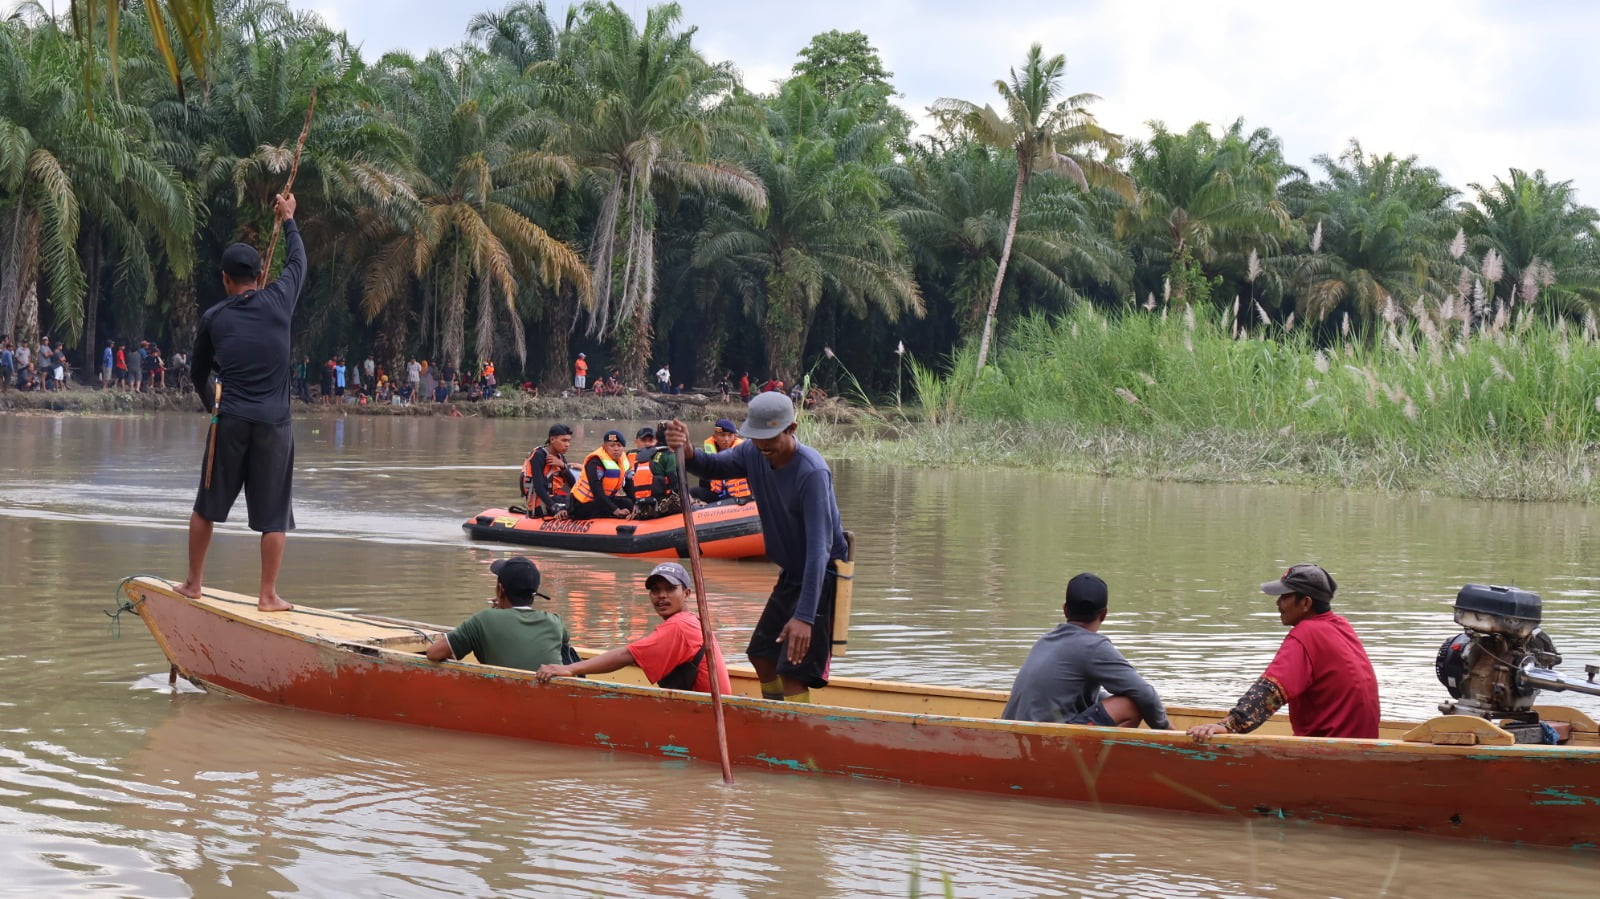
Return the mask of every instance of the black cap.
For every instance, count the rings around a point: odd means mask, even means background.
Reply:
[[[647,438],[652,439],[656,439],[656,435],[655,431],[652,427],[646,426],[639,429],[636,434],[636,440],[642,440]]]
[[[1108,604],[1108,589],[1104,580],[1092,573],[1084,572],[1073,577],[1069,582],[1066,592],[1066,602],[1076,609],[1089,610],[1097,610],[1106,608]]]
[[[1316,564],[1308,563],[1300,563],[1290,567],[1280,579],[1262,584],[1261,589],[1263,593],[1275,596],[1294,594],[1309,596],[1315,601],[1323,603],[1330,602],[1337,588],[1336,582],[1326,570]]]
[[[234,243],[225,249],[221,258],[221,267],[223,272],[236,281],[258,278],[261,270],[261,257],[254,247],[243,243]]]
[[[547,437],[552,438],[559,436],[573,435],[573,429],[568,425],[564,423],[557,423],[550,426]]]
[[[618,430],[612,429],[605,432],[603,436],[602,442],[605,442],[614,440],[618,443],[625,444],[626,440],[622,432]]]
[[[541,574],[536,564],[525,556],[514,556],[493,562],[489,570],[498,577],[499,582],[511,597],[531,599],[538,591],[541,581]]]

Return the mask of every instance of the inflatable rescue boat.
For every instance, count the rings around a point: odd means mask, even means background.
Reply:
[[[649,520],[603,519],[578,520],[532,517],[493,507],[464,522],[462,526],[470,538],[568,550],[592,551],[630,557],[686,558],[688,550],[682,515],[676,514]],[[694,515],[700,550],[703,557],[730,559],[761,558],[766,554],[756,502],[726,502],[695,508]]]

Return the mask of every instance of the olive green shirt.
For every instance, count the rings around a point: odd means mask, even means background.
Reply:
[[[536,670],[544,664],[561,664],[561,646],[570,640],[570,635],[559,615],[525,606],[501,609],[491,608],[476,613],[446,636],[454,657],[459,659],[470,653],[485,664],[530,670]]]

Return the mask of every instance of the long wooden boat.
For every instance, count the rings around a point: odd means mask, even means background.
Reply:
[[[808,706],[763,700],[751,671],[736,667],[725,711],[728,742],[735,765],[1077,802],[1400,830],[1434,835],[1593,850],[1600,841],[1600,741],[1594,721],[1569,709],[1574,734],[1567,745],[1436,745],[1416,742],[1414,723],[1385,721],[1379,740],[1293,738],[1281,716],[1251,735],[1222,735],[1200,745],[1181,732],[999,721],[1004,693],[836,677]],[[126,600],[143,619],[176,672],[213,690],[305,710],[715,764],[717,756],[709,695],[650,687],[633,668],[601,679],[557,679],[539,686],[529,672],[465,662],[430,663],[418,653],[442,630],[429,625],[308,608],[262,614],[251,597],[211,590],[201,600],[182,597],[167,581],[139,576],[123,583]],[[1170,709],[1175,728],[1220,718],[1220,711]]]
[[[643,558],[687,558],[688,552],[685,527],[679,514],[645,520],[604,519],[574,520],[529,516],[491,507],[463,523],[462,527],[471,538],[558,549],[588,551]],[[761,558],[766,554],[757,504],[727,502],[695,508],[695,524],[701,551],[705,557],[732,559]]]

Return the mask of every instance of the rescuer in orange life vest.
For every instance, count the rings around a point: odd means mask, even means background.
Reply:
[[[680,478],[675,457],[667,447],[658,445],[656,431],[647,425],[637,432],[635,448],[628,451],[630,468],[627,478],[627,492],[634,500],[634,519],[656,518],[682,512],[679,484]]]
[[[732,478],[727,479],[701,479],[698,486],[691,488],[690,493],[693,498],[708,503],[731,499],[743,502],[752,497],[747,478]],[[703,443],[702,452],[713,454],[731,449],[745,441],[737,435],[737,428],[730,419],[718,419],[711,434]]]
[[[609,517],[628,518],[632,516],[633,499],[627,493],[626,481],[630,468],[623,434],[616,430],[607,430],[604,435],[601,447],[588,454],[583,463],[581,477],[573,489],[567,517],[578,520]]]
[[[573,480],[565,455],[572,441],[573,428],[563,423],[555,423],[549,429],[546,443],[536,448],[523,463],[520,481],[522,495],[528,504],[529,514],[542,517],[554,516],[568,507]]]

